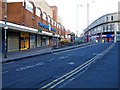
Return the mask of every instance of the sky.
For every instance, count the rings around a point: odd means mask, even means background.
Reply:
[[[87,4],[89,4],[89,24],[91,23],[100,17],[104,15],[109,13],[113,13],[118,11],[118,3],[120,0],[44,0],[50,5],[56,5],[58,8],[58,13],[59,17],[63,20],[63,26],[65,26],[66,30],[69,30],[75,33],[78,31],[78,35],[79,33],[80,35],[87,26]],[[78,10],[78,14],[77,11],[77,9]],[[77,8],[78,5],[78,9]],[[78,15],[78,18],[77,16]]]

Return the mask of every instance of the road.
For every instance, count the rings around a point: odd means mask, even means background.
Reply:
[[[3,81],[2,86],[3,84],[3,88],[38,88],[36,89],[45,88],[117,88],[118,86],[118,44],[108,43],[101,44],[103,43],[97,43],[99,44],[95,44],[65,51],[44,55],[28,58],[13,62],[4,64],[2,65],[3,69],[2,75]]]

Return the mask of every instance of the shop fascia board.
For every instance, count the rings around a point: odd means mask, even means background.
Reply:
[[[36,29],[31,28],[24,26],[19,25],[8,22],[7,21],[8,28],[20,31],[29,32],[39,34],[41,35],[52,36],[54,37],[54,35],[51,35],[53,34],[48,32],[42,31],[42,33],[38,33],[38,30]],[[0,27],[4,27],[4,21],[0,21]]]
[[[31,28],[19,25],[8,22],[7,23],[8,29],[12,29],[20,31],[28,32],[32,32],[35,33],[39,31],[36,29]],[[0,21],[0,26],[4,27],[4,21]]]

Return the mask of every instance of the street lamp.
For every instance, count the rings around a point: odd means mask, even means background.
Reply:
[[[83,7],[81,6],[83,5],[77,5],[77,9],[76,20],[76,37],[77,39],[78,31],[78,10],[79,6]]]
[[[5,8],[4,13],[4,23],[5,21],[4,26],[4,58],[7,58],[7,28],[8,30],[7,21],[7,0],[5,0],[4,3]]]
[[[89,30],[89,3],[87,3],[87,31]],[[87,32],[87,37],[86,35],[87,38],[86,41],[89,42],[89,36]],[[95,1],[92,1],[93,4]]]
[[[114,43],[116,43],[117,42],[117,32],[119,27],[118,26],[119,24],[118,24],[119,22],[118,23],[115,23],[115,26],[116,28],[114,28]],[[118,10],[118,12],[117,12],[117,19],[119,21],[119,10]],[[119,6],[118,6],[118,9],[119,9]],[[118,4],[119,5],[119,4]]]

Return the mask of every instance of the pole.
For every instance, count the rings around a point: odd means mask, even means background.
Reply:
[[[78,29],[78,6],[77,4],[77,9],[76,20],[76,37],[77,39]]]
[[[118,23],[116,23],[115,26],[116,28],[114,30],[114,43],[118,42],[117,41],[117,33],[118,27]]]
[[[87,3],[87,32],[89,29],[89,3]],[[88,34],[90,33],[87,33],[87,42],[89,42],[89,35]]]
[[[5,0],[4,4],[5,8],[4,13],[4,20],[5,24],[4,25],[4,40],[5,38],[4,43],[4,58],[7,58],[7,0]]]

